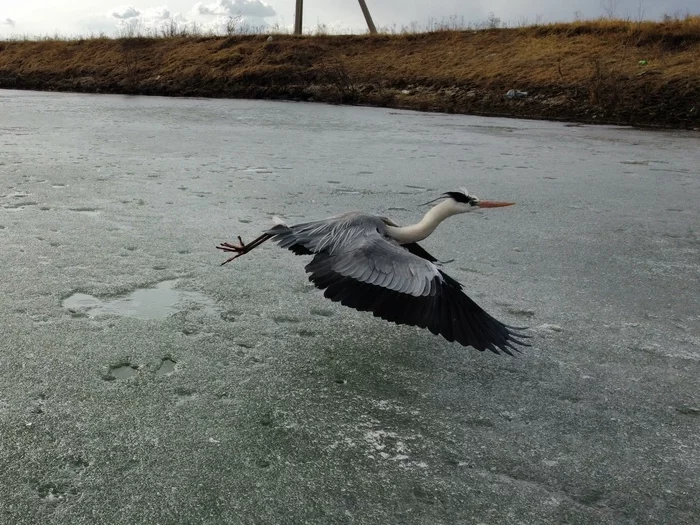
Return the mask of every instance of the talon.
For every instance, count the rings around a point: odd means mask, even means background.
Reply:
[[[218,246],[216,248],[226,252],[235,252],[235,255],[224,261],[221,265],[227,264],[232,261],[248,252],[251,246],[245,244],[242,239],[241,236],[237,236],[238,240],[240,244],[238,245],[226,242],[223,242]]]
[[[249,249],[249,246],[245,244],[239,235],[238,238],[240,244],[236,245],[228,242],[222,242],[219,246],[215,247],[224,251],[231,252],[236,252],[240,254],[246,253]]]
[[[250,243],[246,244],[242,239],[241,236],[237,236],[240,245],[231,244],[233,243],[223,242],[221,244],[215,247],[225,252],[235,252],[235,255],[220,264],[223,265],[247,253],[267,240],[271,237],[268,233],[263,235],[254,240]]]
[[[237,252],[241,251],[244,247],[234,245],[230,243],[226,242],[224,242],[215,248],[225,251],[230,252],[234,251]]]

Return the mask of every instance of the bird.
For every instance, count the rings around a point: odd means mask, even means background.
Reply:
[[[235,253],[220,265],[229,263],[270,240],[298,255],[314,256],[305,268],[311,282],[330,300],[360,311],[372,312],[374,316],[398,324],[418,326],[446,339],[477,350],[511,355],[530,345],[525,340],[530,337],[522,331],[528,328],[507,325],[491,316],[465,293],[462,284],[443,271],[442,266],[450,261],[441,262],[418,244],[432,233],[442,221],[454,215],[485,209],[512,206],[513,202],[481,200],[463,188],[459,191],[448,191],[420,206],[440,201],[431,208],[417,224],[402,227],[386,217],[358,212],[350,212],[314,221],[287,226],[278,216],[273,218],[275,225],[247,244],[237,235],[238,243],[222,242],[216,248],[224,252]]]

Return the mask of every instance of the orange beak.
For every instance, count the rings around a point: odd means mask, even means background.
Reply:
[[[491,201],[485,201],[483,200],[479,202],[479,207],[482,208],[493,208],[510,206],[516,204],[513,202]]]

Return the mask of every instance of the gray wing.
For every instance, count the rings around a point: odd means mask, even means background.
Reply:
[[[324,291],[324,297],[361,311],[371,311],[376,316],[395,323],[419,326],[452,341],[481,350],[502,351],[511,355],[511,350],[518,350],[515,344],[529,346],[520,339],[526,337],[515,328],[504,324],[489,315],[463,292],[461,284],[443,272],[432,262],[409,251],[385,235],[384,223],[378,218],[364,215],[347,215],[315,222],[292,226],[278,225],[266,232],[282,247],[287,248],[298,254],[314,254],[314,258],[306,267],[311,282]]]

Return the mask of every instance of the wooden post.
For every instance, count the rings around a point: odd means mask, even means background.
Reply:
[[[303,4],[303,0],[296,0],[295,24],[294,25],[294,34],[301,35],[302,33],[302,24]]]
[[[359,3],[366,21],[370,34],[376,34],[377,32],[376,28],[371,17],[369,10],[366,4],[365,0],[359,0]]]
[[[302,33],[303,7],[303,0],[296,0],[295,22],[294,27],[294,34],[301,35]],[[377,32],[365,0],[359,0],[359,3],[369,29],[370,34],[376,34]]]

